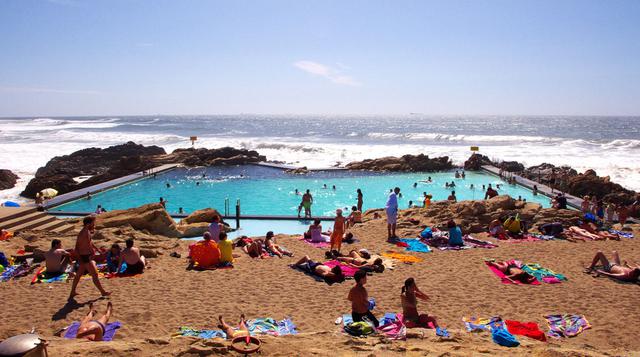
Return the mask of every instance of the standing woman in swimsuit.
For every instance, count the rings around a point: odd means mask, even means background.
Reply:
[[[357,191],[357,210],[361,212],[362,212],[363,200],[363,195],[361,189],[358,188]]]
[[[85,338],[92,341],[102,341],[105,333],[106,325],[108,321],[111,316],[113,308],[111,302],[108,302],[107,309],[102,317],[98,319],[94,319],[94,315],[96,312],[93,308],[93,303],[90,304],[89,309],[89,313],[85,316],[81,322],[77,333],[76,338]]]
[[[333,230],[331,234],[331,251],[335,250],[340,251],[343,237],[345,230],[345,217],[342,216],[342,210],[337,208],[336,213],[336,217],[334,223]]]

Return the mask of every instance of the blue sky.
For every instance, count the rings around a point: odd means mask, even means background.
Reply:
[[[640,115],[640,1],[567,1],[301,1],[168,1],[158,0],[96,1],[74,0],[0,0],[0,116],[31,116],[258,113],[403,114],[414,112],[429,114],[470,114]]]

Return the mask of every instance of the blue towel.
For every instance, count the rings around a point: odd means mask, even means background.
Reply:
[[[277,322],[278,333],[280,336],[285,335],[297,334],[296,326],[295,326],[290,318],[285,319]]]
[[[348,325],[348,324],[353,322],[353,319],[351,314],[343,314],[342,319],[342,320],[343,325]]]
[[[428,246],[423,243],[418,239],[400,239],[400,241],[407,244],[409,246],[405,249],[408,251],[421,252],[426,253],[431,252],[431,250]]]
[[[387,324],[395,322],[397,319],[397,314],[395,313],[385,313],[385,314],[380,323],[381,326],[387,325]]]

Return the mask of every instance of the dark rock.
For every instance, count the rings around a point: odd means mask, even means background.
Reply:
[[[431,171],[440,171],[452,169],[453,166],[449,158],[445,156],[444,157],[430,158],[426,155],[420,154],[418,155],[405,155],[399,158],[397,157],[385,157],[377,159],[370,159],[358,162],[352,162],[346,165],[346,169],[357,170],[386,171],[418,172]]]
[[[505,171],[510,172],[519,172],[524,171],[525,167],[524,165],[516,161],[501,161],[498,167]]]
[[[230,147],[223,147],[214,149],[198,148],[176,149],[171,154],[153,159],[157,164],[172,163],[182,163],[188,166],[209,166],[232,165],[240,165],[259,162],[266,161],[266,156],[260,155],[257,151],[242,149],[238,149]]]
[[[475,153],[470,156],[468,160],[465,161],[464,165],[464,169],[466,170],[473,171],[477,171],[481,169],[481,166],[486,165],[492,165],[492,163],[490,159],[486,156],[479,154],[475,154]]]
[[[0,190],[3,190],[13,188],[17,182],[18,176],[9,170],[4,169],[0,169]]]

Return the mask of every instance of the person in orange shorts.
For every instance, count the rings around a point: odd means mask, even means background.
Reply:
[[[342,216],[342,210],[337,208],[336,213],[336,217],[334,223],[333,230],[331,234],[331,241],[330,239],[331,246],[330,250],[336,250],[339,252],[341,247],[342,241],[345,231],[345,217]]]

